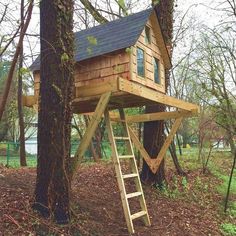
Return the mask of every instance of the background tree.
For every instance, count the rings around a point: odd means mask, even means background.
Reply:
[[[236,161],[236,148],[234,139],[236,135],[236,124],[235,120],[236,112],[236,98],[235,93],[236,81],[235,46],[235,34],[234,27],[232,28],[227,25],[227,27],[212,30],[207,28],[201,33],[201,37],[197,46],[198,50],[196,54],[192,69],[195,73],[196,78],[204,94],[201,98],[215,113],[215,122],[225,130],[228,141],[229,142],[233,160],[226,197],[225,206],[225,210],[226,212],[231,183]]]
[[[37,176],[35,194],[35,202],[33,206],[42,216],[47,217],[52,213],[57,223],[67,223],[70,219],[70,179],[69,172],[70,150],[71,123],[72,113],[71,104],[72,98],[74,58],[73,57],[74,45],[73,36],[73,0],[66,1],[56,0],[42,0],[40,3],[40,24],[41,64],[40,73],[41,79],[39,105],[38,132],[38,157]]]
[[[0,121],[1,121],[6,104],[10,89],[13,78],[14,73],[18,59],[20,53],[22,48],[23,42],[24,37],[30,22],[31,17],[33,8],[34,1],[33,0],[29,2],[29,3],[25,21],[25,24],[20,26],[21,28],[21,32],[12,61],[8,74],[4,90],[3,89],[3,93],[0,105]],[[6,46],[8,47],[9,45],[7,44],[4,48],[1,53],[6,50]]]
[[[17,93],[18,109],[19,122],[20,134],[20,139],[19,137],[20,143],[20,165],[22,166],[26,166],[27,164],[26,160],[25,143],[24,119],[22,103],[22,89],[23,81],[22,83],[23,63],[23,51],[24,45],[22,41],[22,46],[19,55],[19,60],[18,79],[18,89]],[[23,33],[22,31],[24,24],[24,0],[21,0],[21,9],[20,13],[21,17],[21,25],[22,25],[20,33],[22,34]]]

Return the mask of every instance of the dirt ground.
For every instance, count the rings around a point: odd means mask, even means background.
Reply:
[[[99,163],[90,165],[83,165],[80,169],[72,185],[73,189],[72,198],[73,218],[71,223],[66,226],[56,226],[51,219],[44,220],[38,217],[36,213],[31,210],[31,207],[36,175],[36,168],[25,168],[13,169],[0,166],[0,235],[8,236],[15,235],[45,235],[102,236],[124,236],[129,235],[127,229],[122,208],[118,189],[113,167],[110,163]],[[141,221],[135,222],[135,236],[160,236],[164,235],[177,236],[188,236],[195,235],[214,236],[221,235],[219,228],[221,222],[221,218],[219,214],[219,203],[223,200],[221,196],[216,194],[213,187],[216,180],[210,176],[204,176],[200,187],[207,183],[207,189],[202,189],[196,190],[198,170],[188,173],[188,184],[182,184],[177,193],[173,192],[171,197],[158,191],[154,188],[144,186],[145,197],[152,225],[151,227],[145,227]],[[166,177],[170,180],[175,178],[173,171],[169,170]],[[177,184],[181,182],[177,179]]]

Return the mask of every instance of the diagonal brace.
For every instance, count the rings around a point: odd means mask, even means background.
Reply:
[[[82,160],[82,158],[90,143],[95,131],[96,130],[104,112],[108,104],[111,94],[111,92],[103,93],[96,107],[95,111],[82,139],[78,148],[74,156],[72,166],[72,175],[76,170],[78,165]]]
[[[181,117],[176,119],[169,134],[164,143],[157,157],[157,158],[152,161],[151,171],[154,173],[156,173],[167,151],[179,127],[180,126],[183,119],[183,117]]]
[[[130,126],[128,126],[130,137],[133,143],[140,153],[141,155],[144,159],[148,165],[151,170],[152,164],[152,160],[147,152],[140,141],[139,140],[135,133],[133,131]]]

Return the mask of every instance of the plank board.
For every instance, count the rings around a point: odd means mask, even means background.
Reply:
[[[174,119],[182,117],[191,117],[196,116],[198,115],[197,111],[174,111],[172,112],[160,112],[144,114],[134,115],[130,116],[126,116],[126,120],[128,123],[143,122],[148,122],[161,120]],[[119,115],[116,113],[112,113],[111,115],[111,119],[114,121],[118,121],[119,119]]]
[[[161,93],[157,91],[155,91],[149,88],[142,86],[138,84],[132,83],[129,81],[119,78],[119,90],[142,97],[155,102],[178,108],[189,111],[197,111],[200,109],[197,105],[183,101],[178,99]]]

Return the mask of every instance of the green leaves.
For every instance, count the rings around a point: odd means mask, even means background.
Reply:
[[[90,45],[87,49],[87,52],[90,56],[92,53],[92,47],[97,45],[98,44],[97,39],[93,36],[87,36],[87,39]]]
[[[22,76],[31,72],[30,71],[28,68],[26,68],[23,67],[19,69],[19,74]]]
[[[160,2],[160,0],[152,0],[152,4],[155,5],[159,4]]]
[[[91,45],[97,45],[97,39],[93,36],[87,36],[87,39]]]
[[[68,54],[64,52],[61,56],[61,62],[66,62],[70,59],[69,58]]]
[[[125,52],[129,54],[131,54],[133,51],[132,47],[129,47],[125,49]]]
[[[125,1],[123,0],[119,0],[117,1],[119,6],[123,9],[127,8],[126,7],[125,5]]]

